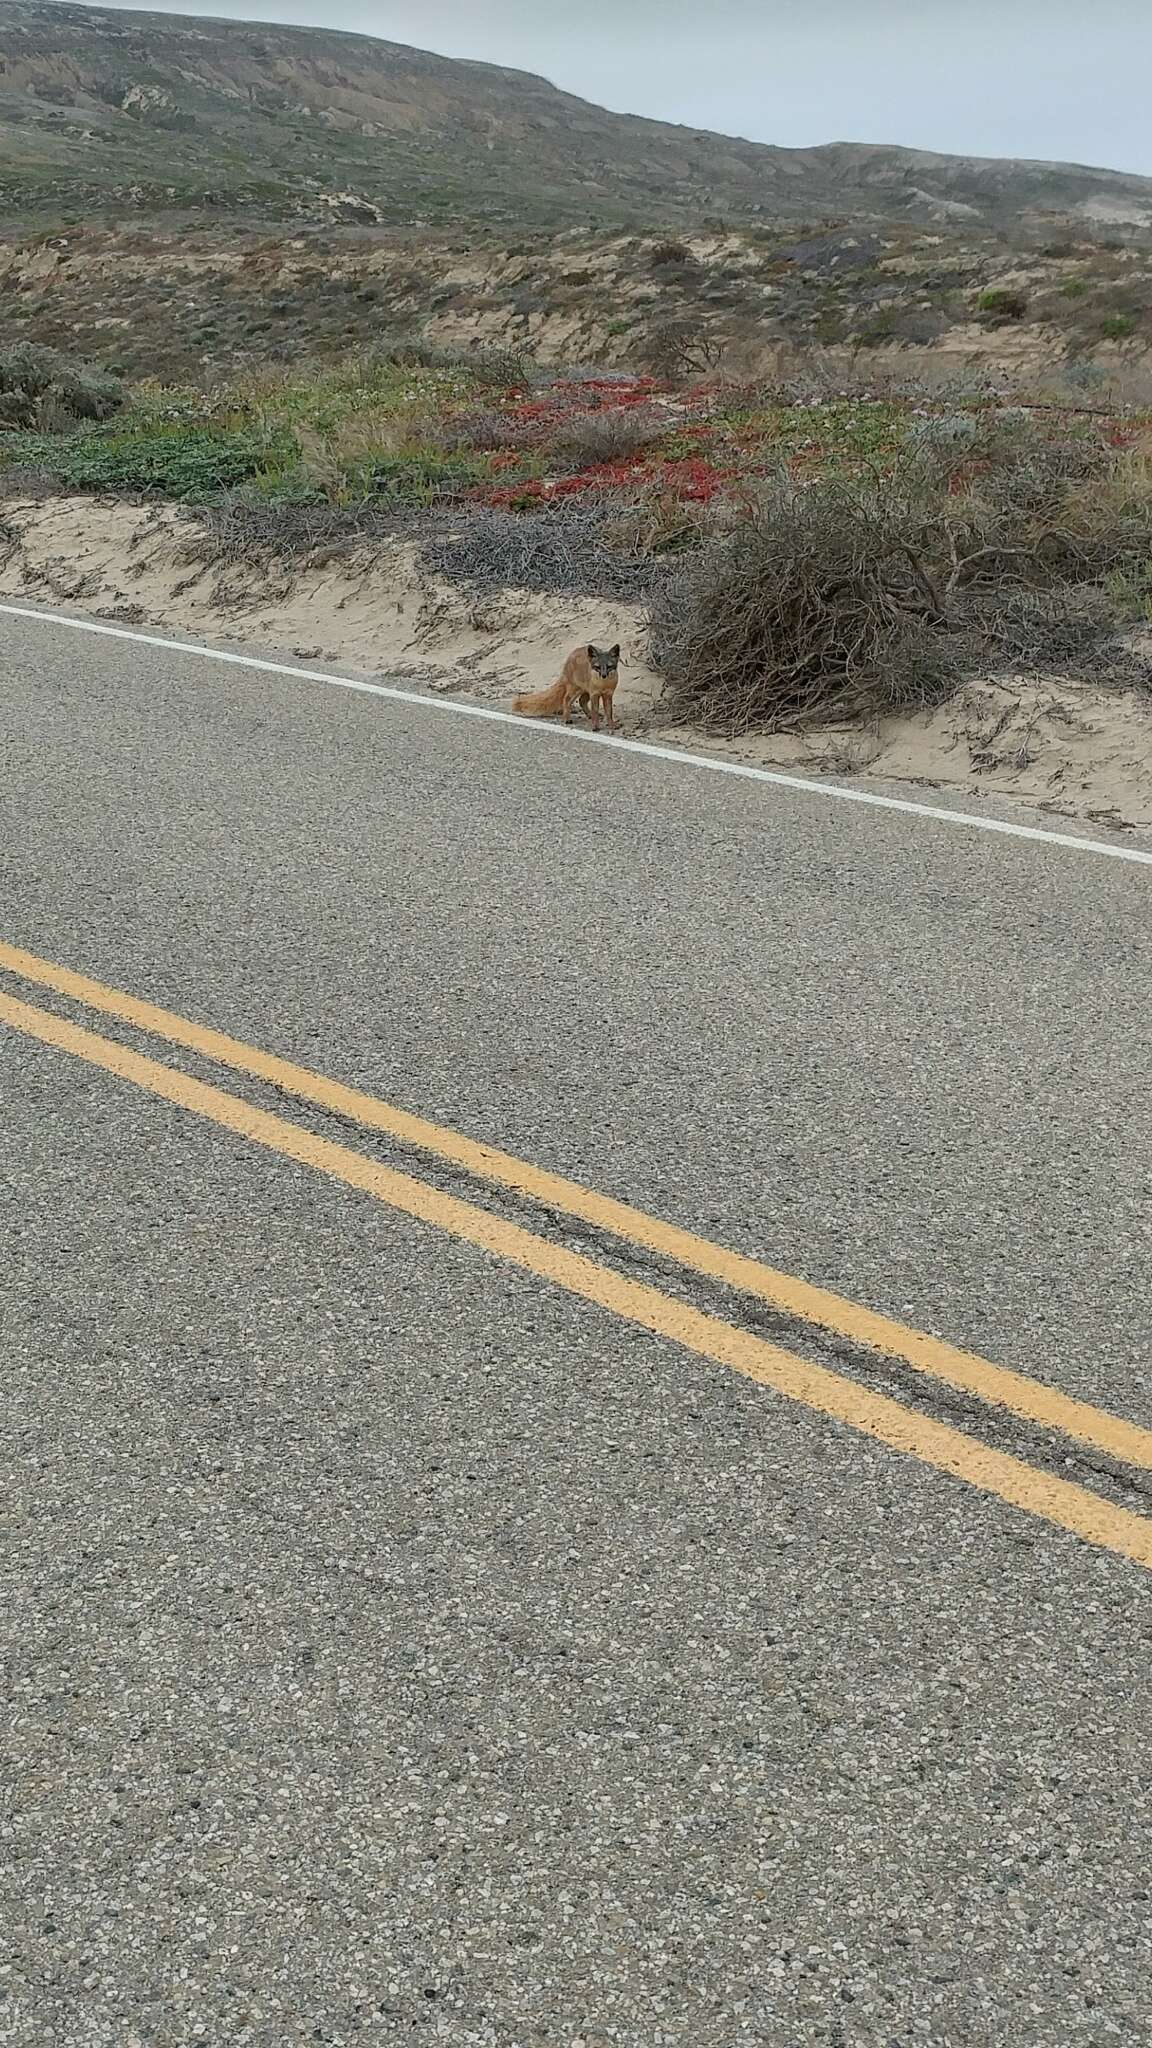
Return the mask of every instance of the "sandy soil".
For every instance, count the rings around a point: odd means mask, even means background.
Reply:
[[[637,608],[512,591],[474,595],[425,573],[411,543],[373,544],[318,565],[280,559],[204,565],[189,560],[189,543],[201,532],[171,507],[139,507],[116,501],[55,498],[5,504],[2,515],[12,537],[0,566],[0,593],[79,610],[105,621],[166,628],[189,637],[280,652],[303,661],[323,661],[434,690],[502,701],[521,691],[545,688],[556,678],[567,654],[582,642],[622,646],[622,677],[617,699],[621,719],[633,725],[650,710],[660,686],[644,659],[642,622]]]
[[[1070,680],[1003,675],[969,684],[943,708],[870,726],[825,727],[811,733],[721,743],[660,719],[659,678],[646,663],[643,619],[637,608],[509,590],[479,597],[425,574],[410,543],[374,544],[333,561],[200,564],[189,561],[188,542],[198,531],[174,509],[82,499],[8,502],[0,535],[0,595],[82,611],[98,618],[355,669],[432,690],[506,703],[517,691],[547,687],[574,644],[622,642],[623,662],[616,707],[625,731],[807,773],[1007,799],[1117,830],[1152,827],[1152,694],[1092,688]]]
[[[691,745],[755,763],[822,777],[848,776],[866,784],[912,783],[921,788],[1010,801],[1120,831],[1152,827],[1152,694],[1092,688],[1079,681],[1007,675],[967,683],[948,703],[929,712],[862,725],[829,726],[803,734],[725,742],[692,737]],[[688,740],[682,729],[653,726],[649,736],[678,744]]]

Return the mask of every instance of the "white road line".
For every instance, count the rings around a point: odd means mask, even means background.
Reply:
[[[1152,851],[995,819],[770,770],[722,758],[541,721],[527,721],[516,714],[485,705],[339,676],[334,674],[14,604],[0,602],[0,613],[227,664],[325,685],[424,708],[511,725],[526,734],[545,735],[617,750],[842,801],[924,817],[1006,836],[1047,843],[1132,863],[1152,866]]]

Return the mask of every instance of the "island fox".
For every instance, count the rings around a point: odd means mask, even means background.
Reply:
[[[577,649],[568,657],[558,681],[545,692],[517,697],[512,708],[524,716],[547,717],[562,713],[565,725],[572,722],[572,706],[576,700],[590,720],[593,731],[599,731],[600,711],[604,712],[608,732],[617,730],[613,713],[613,696],[618,680],[620,648],[618,644],[611,649],[603,650],[591,645]]]

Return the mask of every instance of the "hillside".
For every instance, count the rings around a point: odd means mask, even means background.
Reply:
[[[864,231],[843,225],[799,233],[794,225],[670,236],[581,231],[515,236],[300,224],[289,233],[224,222],[208,227],[145,225],[0,236],[0,343],[39,342],[106,364],[128,376],[211,382],[234,371],[375,353],[391,339],[412,335],[449,354],[481,349],[526,353],[539,365],[637,366],[667,373],[777,376],[793,361],[840,356],[858,366],[895,362],[901,374],[1002,372],[1044,377],[1067,372],[1085,386],[1139,376],[1152,343],[1152,277],[1146,251],[1063,231],[1036,247],[1017,246],[988,229],[893,226]]]
[[[323,219],[418,228],[466,221],[496,227],[632,226],[836,218],[1012,227],[1039,216],[1073,216],[1084,225],[1152,226],[1152,179],[1073,165],[985,160],[839,142],[803,150],[777,148],[608,112],[527,74],[328,30],[226,22],[25,0],[0,0],[0,215],[12,226],[178,215],[277,223]]]

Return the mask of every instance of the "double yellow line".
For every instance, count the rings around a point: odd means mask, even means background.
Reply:
[[[0,992],[0,1022],[199,1117],[519,1267],[685,1348],[1107,1550],[1152,1568],[1152,1521],[745,1331],[408,1175],[47,1011]],[[0,968],[21,979],[379,1133],[752,1297],[797,1319],[897,1360],[917,1373],[1134,1467],[1152,1471],[1152,1432],[1139,1426],[493,1148],[17,948],[0,943]]]

